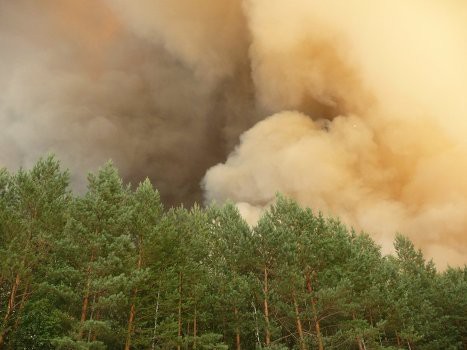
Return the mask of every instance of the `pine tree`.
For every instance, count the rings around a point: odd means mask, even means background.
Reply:
[[[467,347],[467,268],[449,268],[440,274],[408,238],[398,235],[395,241],[396,256],[382,256],[379,248],[369,236],[349,230],[337,219],[325,217],[280,196],[254,228],[248,227],[233,204],[205,209],[195,205],[190,211],[182,207],[164,211],[159,195],[147,179],[134,190],[125,186],[111,162],[89,177],[88,191],[74,197],[68,187],[69,176],[52,156],[40,160],[30,171],[20,169],[15,175],[0,169],[0,348],[51,349],[249,349],[266,347],[270,349],[427,349],[462,349]]]
[[[236,207],[232,204],[228,204],[221,208],[209,207],[210,226],[211,225],[208,242],[209,264],[212,268],[211,274],[212,298],[212,311],[214,315],[210,327],[218,332],[223,334],[224,338],[231,348],[238,350],[242,348],[254,348],[256,340],[254,331],[255,325],[251,305],[254,299],[252,288],[254,281],[251,277],[250,272],[254,263],[254,257],[252,247],[252,233],[249,226],[240,215]]]
[[[129,189],[124,187],[113,164],[108,163],[96,174],[89,174],[88,192],[82,197],[75,200],[65,231],[66,241],[62,245],[66,250],[67,268],[71,270],[73,275],[79,276],[73,289],[80,295],[80,307],[75,306],[74,311],[70,316],[74,320],[72,329],[66,337],[54,339],[54,344],[58,347],[69,346],[68,343],[74,342],[78,348],[101,346],[118,347],[123,346],[127,323],[125,315],[130,306],[131,284],[130,276],[138,258],[130,234],[130,220],[132,216],[132,209],[129,198]]]
[[[144,318],[139,319],[138,312],[146,306],[144,302],[145,296],[150,295],[154,293],[154,285],[151,285],[150,274],[149,268],[147,268],[147,246],[149,242],[157,232],[157,227],[161,221],[163,213],[163,208],[159,194],[153,187],[149,180],[147,179],[139,185],[132,197],[133,214],[131,219],[130,232],[133,243],[136,248],[137,258],[137,262],[131,274],[132,293],[128,321],[125,345],[125,349],[129,350],[132,344],[149,346],[151,343],[149,337],[138,337],[135,342],[134,335],[135,329],[138,327],[144,328]],[[138,324],[140,320],[141,325]]]
[[[450,267],[436,278],[434,297],[437,309],[437,314],[435,322],[437,326],[431,335],[433,346],[440,346],[443,344],[451,344],[451,348],[463,349],[467,348],[467,266],[455,268]]]
[[[22,342],[16,335],[25,315],[25,310],[32,310],[32,306],[26,307],[31,300],[33,302],[40,298],[41,282],[45,279],[47,268],[52,263],[50,256],[54,249],[54,244],[62,232],[66,218],[66,210],[70,197],[70,193],[68,189],[69,177],[68,172],[61,170],[59,162],[52,155],[38,161],[30,171],[21,169],[12,177],[3,171],[1,177],[1,187],[2,203],[1,215],[3,243],[1,248],[3,258],[3,274],[2,279],[8,287],[7,305],[2,305],[3,309],[2,322],[0,330],[0,349],[7,340],[10,345]],[[43,334],[28,334],[29,338],[39,337]]]

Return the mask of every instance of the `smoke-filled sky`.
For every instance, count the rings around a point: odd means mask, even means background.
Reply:
[[[370,232],[387,251],[395,232],[405,233],[440,265],[467,263],[467,14],[467,3],[462,0],[170,0],[0,0],[0,164],[12,169],[32,164],[41,154],[54,151],[75,174],[83,174],[112,157],[126,178],[135,182],[149,175],[169,204],[234,200],[246,218],[253,222],[279,191],[302,204],[340,218],[352,226]],[[84,176],[73,179],[77,189],[84,183]]]

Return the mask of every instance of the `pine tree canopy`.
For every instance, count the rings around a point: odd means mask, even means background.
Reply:
[[[254,227],[248,226],[233,203],[222,206],[164,208],[158,192],[148,179],[134,187],[124,184],[114,165],[110,162],[88,177],[88,187],[84,193],[76,194],[70,190],[70,175],[52,155],[39,160],[32,169],[20,169],[15,173],[0,169],[0,349],[301,349],[467,349],[467,267],[452,267],[440,272],[406,236],[396,235],[393,255],[385,256],[367,233],[356,233],[338,220],[299,206],[296,202],[280,196]]]

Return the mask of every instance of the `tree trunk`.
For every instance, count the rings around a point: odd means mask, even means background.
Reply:
[[[15,334],[20,324],[21,320],[21,315],[30,294],[29,291],[29,284],[27,284],[23,293],[21,299],[18,309],[15,322],[12,330],[12,334]]]
[[[356,339],[358,346],[359,350],[365,350],[365,348],[360,338],[361,337],[356,337]]]
[[[100,320],[100,310],[97,310],[97,312],[94,318],[95,322],[96,321]],[[97,337],[97,333],[95,332],[93,332],[91,339],[93,342],[96,341]]]
[[[16,294],[21,281],[19,273],[17,273],[15,279],[14,283],[12,285],[9,300],[8,298],[7,310],[4,316],[3,323],[7,323],[14,309],[15,305]]]
[[[91,310],[90,316],[89,320],[91,321],[93,320],[95,308],[96,294],[94,294],[93,297],[92,305]],[[88,344],[91,341],[92,329],[90,326],[88,333],[87,340]]]
[[[10,295],[8,300],[7,309],[5,314],[3,320],[2,328],[0,332],[0,349],[2,349],[4,345],[5,339],[10,329],[8,326],[9,321],[12,314],[15,308],[15,304],[16,294],[21,281],[21,279],[19,273],[17,273],[14,281],[11,288]]]
[[[235,318],[237,324],[235,330],[236,349],[237,350],[241,350],[241,343],[240,332],[238,324],[239,320],[238,319],[238,310],[235,306],[234,310]]]
[[[151,350],[155,350],[156,336],[158,316],[159,305],[160,293],[160,288],[157,294],[156,306],[154,318],[153,339],[152,337],[152,339]]]
[[[300,314],[298,304],[295,296],[295,292],[293,290],[292,295],[293,302],[296,320],[297,331],[299,336],[300,348],[302,350],[307,350],[306,344],[304,338],[302,323],[300,318]]]
[[[131,345],[131,338],[133,331],[135,315],[136,311],[135,306],[135,300],[138,292],[138,288],[134,288],[133,293],[133,301],[130,308],[130,312],[128,322],[127,331],[127,335],[124,350],[129,350]],[[139,254],[137,266],[137,271],[141,270],[142,260],[142,253],[140,250]]]
[[[183,273],[179,272],[179,293],[178,312],[178,337],[180,341],[180,339],[182,335],[182,274]],[[181,346],[179,345],[177,345],[177,350],[181,350]]]
[[[184,333],[184,335],[185,333],[187,337],[188,336],[190,335],[190,331],[191,321],[189,318],[186,322],[186,329]],[[184,345],[185,345],[184,348],[185,349],[187,350],[189,345],[187,341]]]
[[[271,341],[270,328],[269,312],[268,297],[268,291],[269,293],[268,286],[268,273],[266,265],[264,268],[264,314],[266,327],[265,334],[265,342],[266,346],[269,346]]]
[[[128,350],[130,349],[131,341],[131,336],[133,329],[133,323],[135,315],[135,305],[134,302],[131,306],[130,311],[128,323],[127,334],[124,350]]]
[[[358,335],[356,338],[356,339],[358,346],[359,350],[365,350],[364,344],[363,344],[361,339]],[[354,312],[352,314],[352,318],[355,322],[356,319],[356,316]]]
[[[259,329],[257,315],[257,310],[255,305],[253,301],[252,304],[251,302],[254,311],[255,327],[255,333],[258,347],[260,348],[258,349],[262,349],[259,332]]]
[[[85,295],[84,294],[81,313],[80,322],[80,328],[78,338],[81,339],[83,338],[84,334],[83,326],[86,319],[89,302],[90,291],[91,277],[91,271],[92,273],[91,264],[94,259],[94,253],[92,253],[88,267],[86,272],[87,276]]]
[[[196,346],[197,329],[197,312],[196,305],[194,311],[193,328],[193,349],[196,349],[197,345]]]
[[[83,326],[86,319],[89,301],[90,285],[90,279],[88,276],[88,282],[87,280],[85,295],[83,299],[81,315],[80,320],[80,324],[79,339],[83,338],[84,332]]]
[[[324,350],[323,340],[322,337],[320,325],[317,313],[316,306],[316,299],[312,297],[311,298],[311,302],[313,317],[316,334],[317,339],[318,343],[318,349],[320,350]],[[307,290],[310,295],[313,293],[313,290],[311,282],[311,277],[309,271],[307,271],[306,276],[306,284]]]

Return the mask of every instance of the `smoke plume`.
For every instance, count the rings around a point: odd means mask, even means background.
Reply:
[[[135,182],[146,176],[151,177],[168,204],[189,203],[202,198],[199,184],[207,168],[223,160],[238,140],[238,135],[260,119],[255,107],[248,56],[248,33],[240,2],[231,1],[227,6],[213,0],[201,1],[176,0],[172,1],[64,0],[17,0],[0,0],[0,144],[2,151],[0,164],[12,168],[29,165],[46,152],[55,152],[75,174],[91,171],[112,157],[126,178]],[[80,188],[86,179],[78,178],[74,181]]]
[[[467,5],[462,0],[348,0],[235,0],[227,1],[205,0],[42,0],[0,0],[0,164],[12,168],[29,165],[48,150],[58,154],[76,175],[95,168],[112,157],[126,178],[134,182],[149,175],[168,204],[187,203],[202,199],[201,181],[206,202],[233,200],[252,223],[280,192],[315,210],[341,217],[348,225],[371,232],[387,251],[395,232],[400,231],[415,241],[427,254],[441,264],[461,264],[467,261],[467,106],[464,95],[467,90]],[[73,180],[79,189],[83,179],[77,178]]]
[[[250,0],[245,5],[252,41],[250,49],[253,79],[259,104],[276,114],[264,120],[242,135],[240,144],[224,164],[217,165],[208,171],[204,181],[208,199],[236,201],[246,217],[254,221],[273,200],[277,191],[296,199],[299,203],[341,218],[350,225],[373,233],[385,250],[389,250],[394,233],[398,231],[409,235],[427,254],[441,264],[465,264],[467,248],[467,105],[463,96],[467,89],[466,46],[467,32],[465,3],[452,1],[308,1]]]

